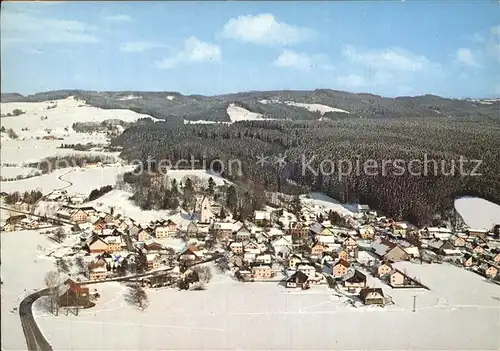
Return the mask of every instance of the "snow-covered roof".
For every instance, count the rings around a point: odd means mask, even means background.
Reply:
[[[256,210],[254,213],[255,220],[265,220],[263,219],[269,220],[271,215],[270,214],[270,213],[266,211]]]
[[[373,241],[371,245],[372,248],[375,253],[380,256],[384,256],[389,250],[390,248],[391,247],[380,241]]]
[[[327,244],[331,244],[335,243],[336,238],[334,236],[328,235],[317,235],[316,238],[320,243]]]
[[[115,243],[113,244],[119,243],[120,245],[122,241],[120,236],[108,236],[104,238],[104,241],[109,244]]]
[[[427,231],[431,233],[452,233],[452,231],[450,229],[441,227],[427,227]]]
[[[213,224],[214,229],[217,230],[233,230],[234,225],[232,224],[234,223],[226,222],[217,222]]]
[[[490,230],[486,229],[481,229],[473,228],[469,228],[468,231],[471,232],[484,233],[486,233]]]
[[[274,236],[283,235],[284,231],[280,229],[275,227],[271,227],[273,228],[269,228],[269,231],[268,229],[267,233],[269,236]]]
[[[158,255],[156,254],[147,254],[146,257],[147,261],[152,261],[158,258]]]

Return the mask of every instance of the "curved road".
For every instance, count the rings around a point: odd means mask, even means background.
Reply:
[[[64,182],[68,184],[66,185],[56,189],[54,189],[48,193],[43,195],[40,199],[36,201],[36,203],[32,206],[31,213],[33,215],[39,202],[43,200],[42,199],[48,196],[54,192],[55,191],[60,191],[65,189],[73,185],[73,183],[69,181],[62,179],[62,177],[70,173],[76,171],[73,169],[70,170],[64,173],[59,176],[58,177],[59,180]]]
[[[20,302],[19,313],[23,330],[26,340],[27,346],[29,351],[51,351],[53,350],[51,346],[45,338],[40,330],[37,325],[32,313],[32,306],[35,301],[42,296],[45,296],[49,294],[49,289],[44,289],[28,296]]]

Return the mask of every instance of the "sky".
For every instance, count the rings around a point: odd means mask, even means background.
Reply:
[[[244,1],[210,2],[75,2],[1,3],[1,92],[17,92],[23,94],[62,89],[80,89],[102,91],[176,91],[181,93],[210,95],[255,90],[306,90],[322,88],[396,96],[431,94],[449,97],[500,97],[500,6],[498,1],[408,1],[404,1],[288,2]]]

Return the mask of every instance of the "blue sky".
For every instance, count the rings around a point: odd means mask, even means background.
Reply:
[[[452,97],[483,97],[500,96],[500,6],[496,1],[441,2],[406,1],[292,2],[237,1],[223,2],[121,2],[2,3],[1,22],[1,45],[2,92],[19,92],[23,94],[59,89],[176,91],[186,94],[214,94],[254,90],[327,88],[357,92],[369,92],[386,96],[433,94]]]

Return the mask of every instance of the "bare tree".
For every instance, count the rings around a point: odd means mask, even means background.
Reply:
[[[65,273],[69,273],[70,271],[70,267],[69,262],[62,258],[60,259],[58,259],[56,263],[58,271],[59,272]]]
[[[221,257],[223,258],[219,258],[215,263],[217,269],[220,273],[224,273],[229,270],[229,266],[228,261],[226,257]]]
[[[58,242],[62,242],[66,238],[66,234],[63,228],[61,227],[54,232],[54,237]]]
[[[141,285],[138,282],[134,284],[129,286],[129,291],[127,297],[126,295],[126,300],[132,305],[137,307],[138,308],[142,311],[143,311],[147,308],[149,303],[148,298],[146,292]]]
[[[197,266],[192,269],[198,276],[199,281],[204,282],[202,283],[207,283],[211,280],[212,276],[212,272],[209,266]]]
[[[59,305],[58,301],[60,290],[60,286],[62,282],[62,278],[57,271],[50,271],[45,274],[44,282],[45,286],[49,289],[49,293],[50,309],[51,313],[58,315]]]
[[[80,272],[81,273],[85,271],[85,264],[84,260],[82,256],[77,256],[75,259],[75,263],[78,268]]]

